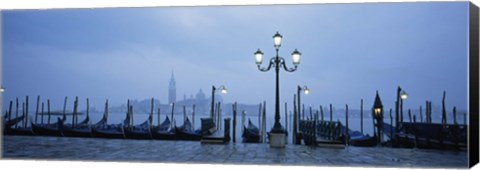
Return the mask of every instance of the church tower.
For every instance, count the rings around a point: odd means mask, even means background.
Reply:
[[[173,69],[172,72],[169,84],[169,88],[168,99],[169,103],[175,103],[176,101],[176,83],[174,78]]]

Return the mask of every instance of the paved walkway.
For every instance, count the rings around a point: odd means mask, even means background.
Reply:
[[[257,144],[231,143],[223,145],[213,144],[203,144],[199,142],[146,140],[119,140],[57,137],[34,137],[8,136],[3,138],[2,159],[29,159],[52,160],[68,160],[119,161],[179,163],[207,163],[230,164],[252,164],[326,166],[351,166],[374,167],[424,167],[447,168],[466,168],[467,162],[467,152],[445,151],[412,149],[376,148],[347,147],[343,149],[313,147],[301,145],[287,145],[285,149],[271,148],[266,144]]]

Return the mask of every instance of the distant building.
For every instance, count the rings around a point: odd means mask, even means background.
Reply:
[[[169,84],[169,85],[168,102],[171,103],[175,103],[176,101],[176,84],[173,71],[172,72]]]

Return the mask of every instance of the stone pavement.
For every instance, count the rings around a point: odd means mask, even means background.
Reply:
[[[245,164],[266,165],[295,165],[318,166],[337,166],[384,167],[421,167],[444,168],[467,168],[467,151],[447,151],[412,149],[386,148],[382,147],[370,148],[350,147],[342,148],[326,148],[287,144],[286,148],[270,148],[268,144],[257,144],[231,143],[222,145],[216,144],[201,144],[200,142],[178,141],[144,140],[123,140],[57,137],[41,137],[3,136],[2,159],[13,159],[60,160],[115,161],[144,162],[183,163]]]

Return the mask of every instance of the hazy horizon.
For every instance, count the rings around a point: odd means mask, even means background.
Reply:
[[[303,54],[298,70],[292,73],[280,70],[280,89],[282,111],[284,102],[288,102],[290,110],[297,85],[306,85],[312,90],[309,96],[302,95],[302,102],[313,107],[333,105],[338,109],[348,104],[350,108],[360,108],[360,98],[364,100],[364,109],[372,108],[376,91],[378,90],[385,109],[394,108],[397,85],[402,87],[410,95],[404,103],[404,108],[418,109],[427,99],[435,105],[441,105],[442,93],[446,91],[446,105],[449,112],[455,105],[459,111],[467,109],[468,24],[468,2],[434,2],[427,3],[326,4],[312,5],[286,5],[190,7],[126,8],[43,10],[1,10],[2,31],[3,85],[6,89],[3,99],[4,111],[9,101],[18,97],[22,100],[27,94],[30,98],[30,107],[35,106],[36,96],[41,95],[43,101],[50,99],[54,108],[61,110],[64,97],[68,96],[69,106],[73,104],[74,96],[79,96],[82,104],[87,96],[97,109],[103,109],[104,99],[109,99],[111,106],[126,104],[127,100],[156,98],[163,104],[167,103],[169,75],[174,71],[177,87],[177,100],[183,100],[184,93],[189,98],[201,89],[208,99],[211,93],[211,86],[225,85],[229,91],[222,99],[227,103],[257,104],[267,100],[267,114],[273,114],[275,89],[274,71],[260,72],[256,67],[253,54],[259,47],[265,54],[263,67],[274,54],[272,37],[277,30],[284,36],[279,55],[285,58],[288,66],[292,67],[290,53],[296,48]]]

